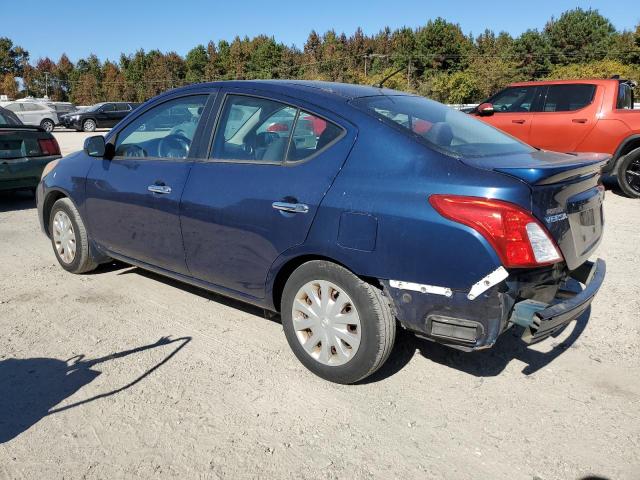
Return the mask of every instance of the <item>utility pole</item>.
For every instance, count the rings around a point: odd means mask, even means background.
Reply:
[[[48,80],[49,72],[45,72],[45,98],[48,98]]]

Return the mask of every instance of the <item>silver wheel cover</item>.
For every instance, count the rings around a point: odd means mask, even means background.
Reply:
[[[344,365],[354,357],[359,347],[361,339],[361,325],[359,315],[353,302],[343,289],[331,282],[323,280],[314,280],[301,287],[295,296],[292,311],[292,321],[296,336],[306,353],[320,363],[325,365],[334,366]]]
[[[65,264],[69,264],[73,262],[76,254],[76,238],[72,222],[68,215],[63,211],[57,211],[54,217],[53,224],[53,238],[55,247],[59,257]]]

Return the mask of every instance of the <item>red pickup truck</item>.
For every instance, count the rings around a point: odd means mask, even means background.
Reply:
[[[604,169],[604,173],[616,176],[622,192],[631,197],[640,198],[640,110],[634,110],[634,82],[614,78],[608,79],[525,82],[512,84],[488,99],[470,112],[483,120],[537,148],[562,152],[597,152],[612,154],[612,159]]]

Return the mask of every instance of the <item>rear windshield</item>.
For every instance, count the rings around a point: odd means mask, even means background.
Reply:
[[[19,125],[20,123],[14,120],[14,118],[8,113],[4,112],[0,110],[0,126],[8,126]]]
[[[620,83],[619,85],[616,109],[634,109],[634,100],[633,89],[629,84],[625,83]]]
[[[403,129],[438,150],[457,157],[480,157],[529,152],[534,151],[531,147],[469,115],[457,111],[437,102],[416,96],[374,96],[358,98],[352,101],[354,105],[365,110],[389,124]]]

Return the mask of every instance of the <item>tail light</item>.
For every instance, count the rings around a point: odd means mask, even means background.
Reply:
[[[432,195],[429,199],[432,206],[444,217],[472,228],[478,232],[493,246],[505,267],[509,268],[528,267],[535,267],[560,262],[563,258],[555,243],[546,230],[530,213],[518,206],[504,201],[476,197],[449,195]]]
[[[272,123],[266,130],[269,132],[285,132],[289,130],[289,128],[286,124],[282,123]]]
[[[60,155],[60,149],[58,144],[55,138],[41,138],[43,139],[38,139],[38,143],[41,151],[43,155]]]

